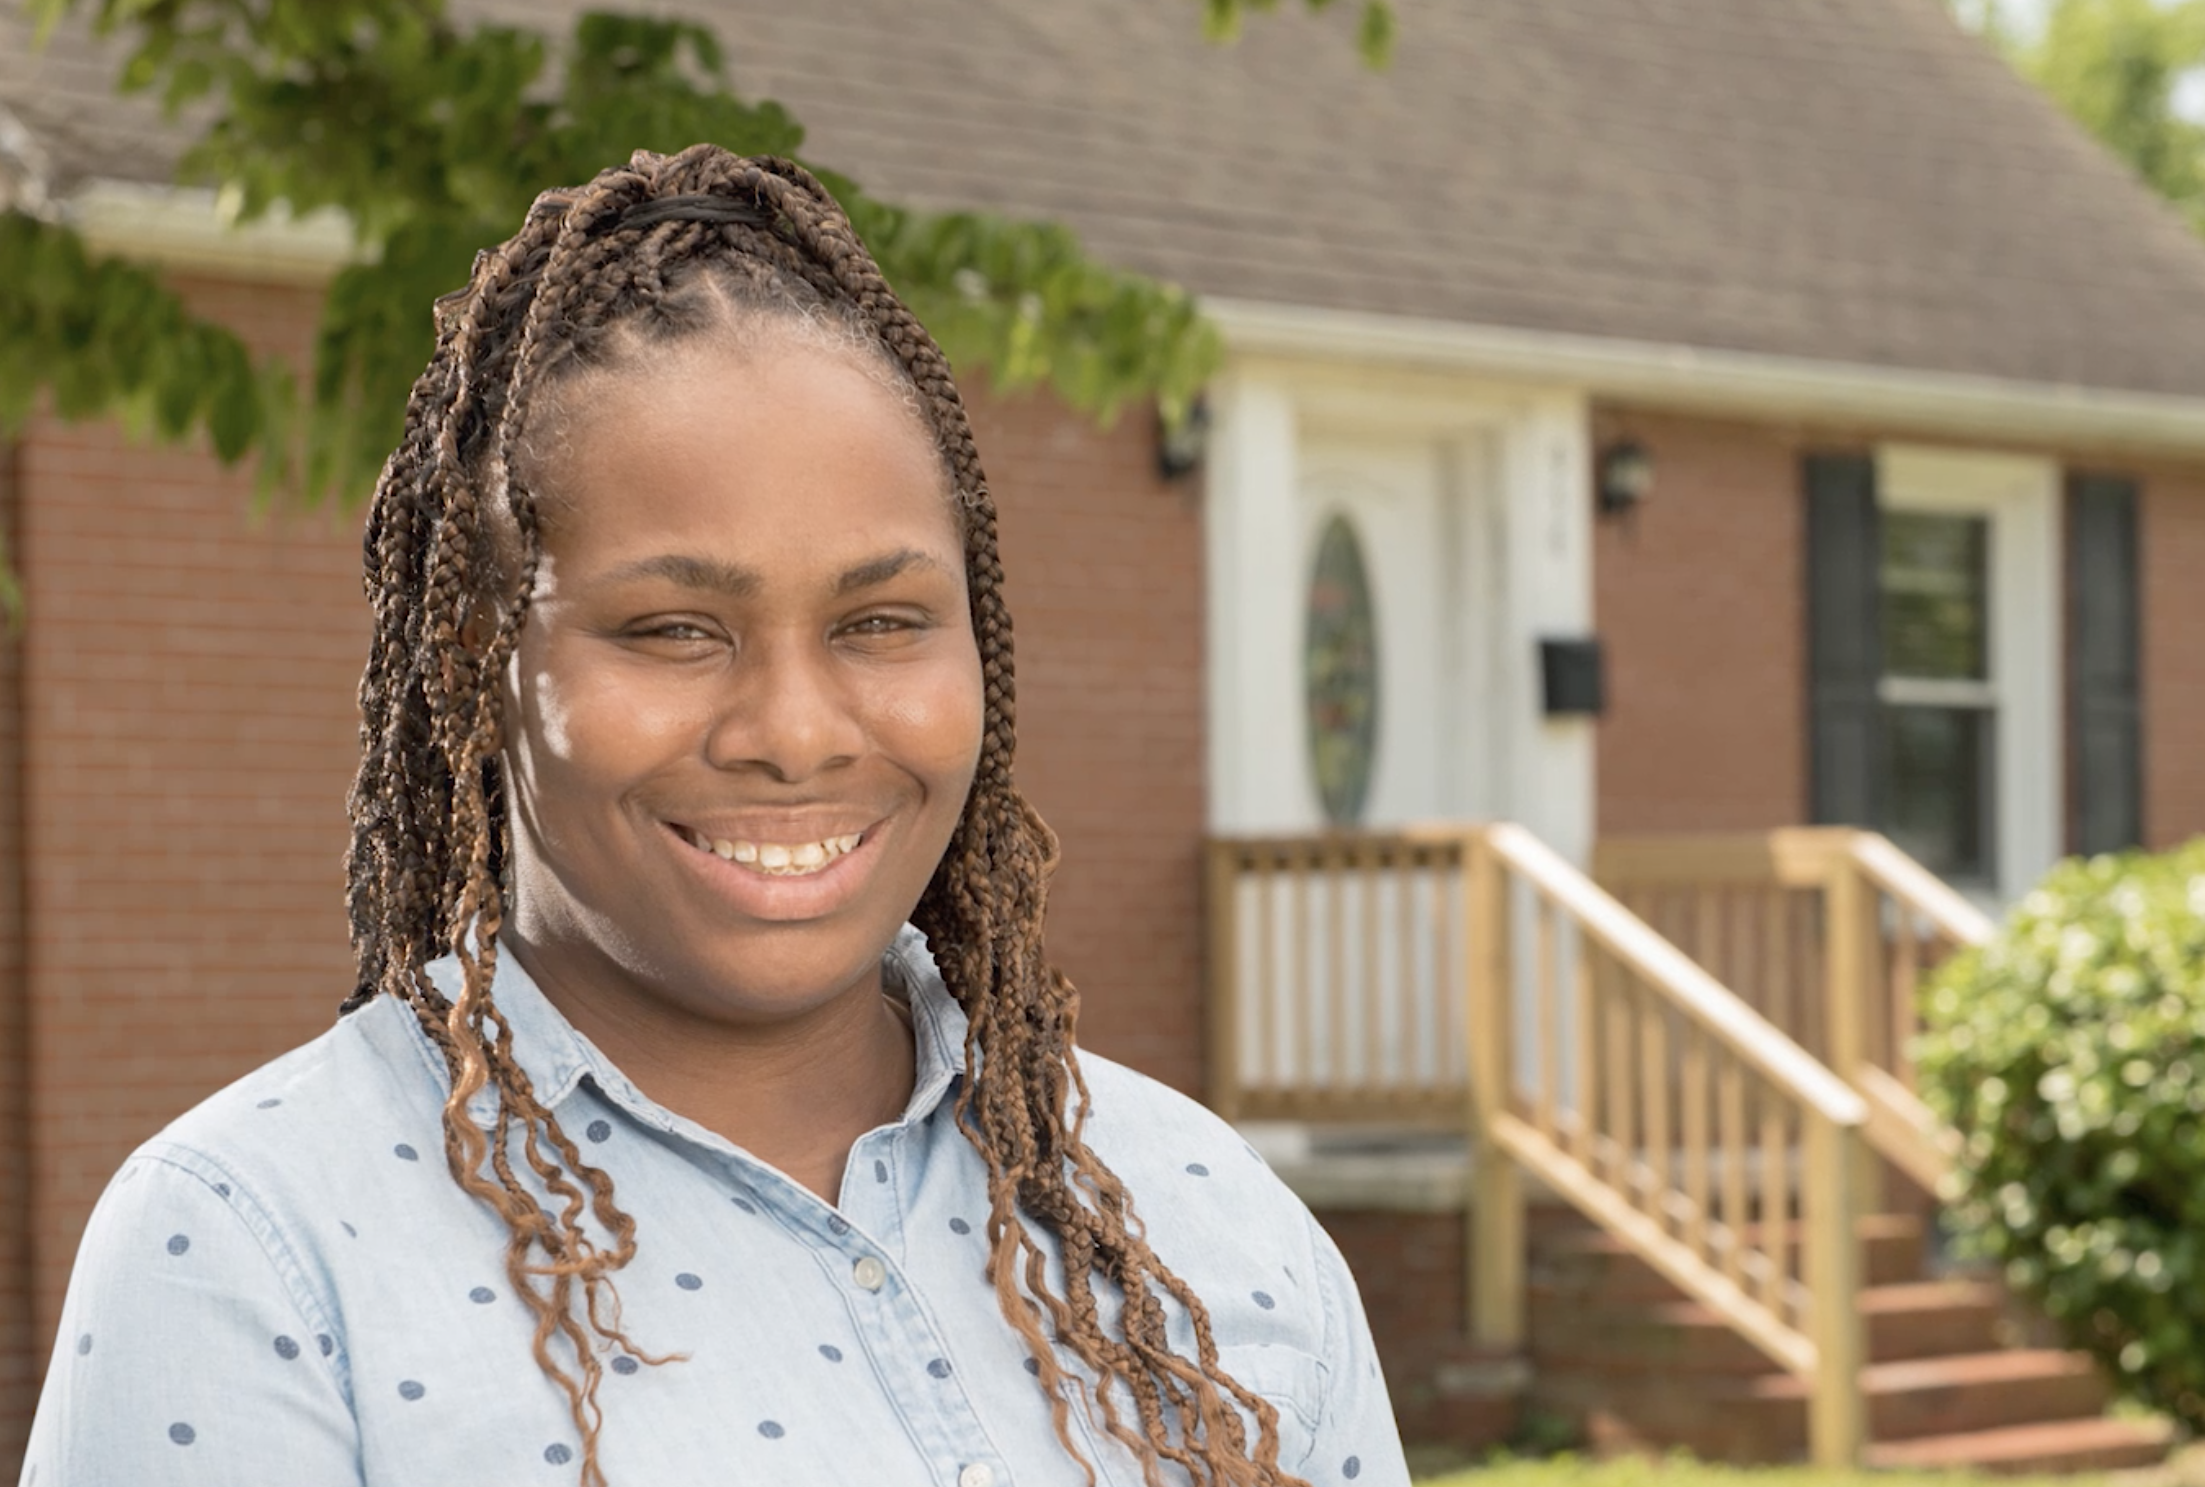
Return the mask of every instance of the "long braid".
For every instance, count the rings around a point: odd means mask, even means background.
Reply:
[[[413,391],[403,439],[380,478],[365,538],[366,579],[376,625],[361,689],[363,762],[353,792],[349,899],[360,979],[348,1007],[385,993],[405,1002],[446,1061],[452,1087],[442,1116],[453,1177],[506,1223],[508,1277],[535,1317],[534,1357],[565,1394],[582,1441],[583,1487],[599,1487],[599,1354],[609,1345],[656,1364],[622,1333],[613,1276],[635,1255],[635,1225],[532,1088],[490,994],[510,847],[497,686],[524,625],[542,547],[537,502],[518,473],[536,395],[575,371],[616,364],[637,344],[706,333],[743,312],[843,328],[891,366],[933,431],[956,497],[983,688],[983,736],[973,787],[950,844],[914,915],[970,1025],[956,1119],[987,1167],[989,1280],[1036,1363],[1061,1442],[1074,1454],[1068,1403],[1078,1393],[1160,1487],[1167,1462],[1204,1487],[1284,1487],[1274,1409],[1221,1369],[1206,1307],[1148,1246],[1124,1186],[1083,1141],[1090,1100],[1075,1051],[1077,992],[1044,956],[1041,926],[1058,843],[1014,786],[1015,680],[993,501],[947,360],[891,290],[828,193],[800,166],[698,146],[671,158],[644,153],[579,189],[541,196],[518,234],[479,257],[468,289],[439,303],[438,351]],[[710,196],[749,206],[723,222],[679,216],[624,226],[633,208],[671,196]],[[445,954],[460,961],[461,989],[449,999],[427,977],[427,962]],[[1196,1356],[1181,1357],[1167,1337],[1172,1305],[1192,1326]],[[487,1136],[469,1110],[488,1091],[496,1118]],[[1042,1234],[1055,1241],[1062,1279],[1053,1279]],[[1260,1422],[1248,1442],[1236,1404]],[[1077,1358],[1081,1373],[1059,1366],[1058,1345]]]

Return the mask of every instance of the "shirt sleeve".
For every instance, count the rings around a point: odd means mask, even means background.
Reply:
[[[1336,1245],[1312,1216],[1308,1220],[1324,1312],[1326,1385],[1310,1452],[1301,1465],[1299,1474],[1315,1487],[1409,1487],[1410,1478],[1383,1373],[1355,1281]]]
[[[80,1248],[31,1436],[23,1487],[361,1487],[359,1440],[331,1320],[285,1279],[300,1272],[263,1213],[218,1176],[142,1153],[126,1165],[96,1206]]]

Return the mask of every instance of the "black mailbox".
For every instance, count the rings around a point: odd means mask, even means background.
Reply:
[[[1543,710],[1548,717],[1597,716],[1604,712],[1605,698],[1603,647],[1597,638],[1567,639],[1542,638],[1540,643]]]

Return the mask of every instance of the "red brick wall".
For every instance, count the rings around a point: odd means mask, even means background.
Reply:
[[[366,636],[354,523],[326,518],[249,521],[251,473],[223,470],[208,456],[131,445],[112,427],[38,423],[20,453],[19,553],[28,606],[24,651],[29,1023],[35,1346],[44,1355],[84,1215],[123,1154],[206,1093],[325,1027],[351,982],[343,909],[344,795],[357,742],[352,698]],[[262,344],[298,353],[315,307],[305,291],[199,284],[194,297]]]
[[[1652,495],[1637,511],[1595,522],[1594,619],[1608,651],[1609,711],[1599,724],[1596,824],[1602,834],[1763,829],[1805,821],[1808,807],[1806,774],[1803,509],[1799,442],[1788,432],[1762,426],[1604,409],[1595,421],[1597,442],[1629,435],[1651,454],[1656,475]]]
[[[1046,398],[974,399],[977,436],[1001,510],[1001,538],[1017,640],[1021,784],[1065,843],[1048,932],[1051,951],[1082,991],[1082,1043],[1191,1092],[1201,1079],[1199,850],[1204,819],[1202,545],[1195,486],[1162,483],[1155,474],[1153,424],[1136,411],[1105,433]]]
[[[2144,826],[2147,845],[2168,847],[2205,831],[2205,645],[2205,521],[2205,470],[2164,467],[2144,470],[2139,516],[2144,777]]]
[[[30,609],[21,649],[26,733],[15,771],[14,650],[0,644],[0,986],[10,986],[14,865],[28,884],[28,966],[0,1018],[0,1073],[20,1056],[7,1017],[26,1023],[29,1081],[0,1077],[0,1099],[22,1100],[26,1144],[0,1150],[0,1201],[8,1197],[12,1160],[29,1168],[31,1201],[4,1203],[23,1222],[0,1232],[0,1296],[31,1337],[0,1340],[0,1475],[10,1472],[83,1221],[106,1179],[128,1150],[212,1090],[326,1027],[352,982],[343,908],[344,799],[357,751],[354,693],[367,633],[355,517],[251,518],[251,471],[224,471],[208,455],[132,445],[113,428],[40,421],[19,450],[19,557]],[[1050,939],[1087,997],[1086,1042],[1190,1089],[1199,1076],[1197,852],[1202,815],[1200,525],[1189,492],[1155,480],[1147,420],[1131,415],[1104,434],[1043,396],[995,402],[980,396],[976,416],[998,497],[1020,647],[1022,780],[1065,840]],[[316,302],[308,291],[195,283],[193,298],[264,345],[302,354]],[[10,851],[17,799],[27,803],[24,854]]]
[[[29,1076],[24,900],[21,630],[11,625],[0,636],[0,1131],[7,1134],[0,1142],[0,1474],[14,1471],[28,1432],[42,1343],[37,1333],[29,1217],[31,1206],[31,1150],[26,1134],[32,1106]],[[19,453],[14,445],[0,441],[0,533],[11,556],[19,551]]]

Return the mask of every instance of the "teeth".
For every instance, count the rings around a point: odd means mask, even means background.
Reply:
[[[840,857],[856,849],[863,839],[861,832],[795,844],[761,843],[735,839],[709,838],[692,829],[682,828],[683,837],[695,848],[724,860],[751,867],[767,875],[796,876],[819,871]]]

